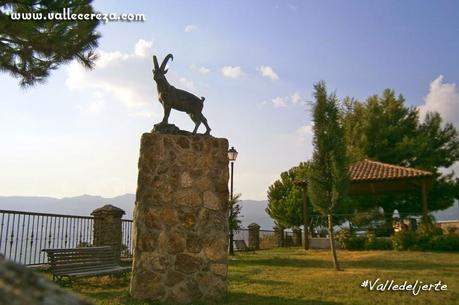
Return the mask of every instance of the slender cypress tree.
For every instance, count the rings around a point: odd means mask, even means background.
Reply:
[[[334,210],[343,200],[347,193],[349,181],[348,172],[348,163],[346,155],[346,148],[344,134],[344,130],[340,123],[338,105],[338,101],[336,95],[328,95],[324,82],[319,82],[314,86],[315,92],[315,103],[313,108],[314,136],[313,142],[314,150],[310,170],[308,174],[308,194],[314,207],[322,214],[327,216],[331,253],[335,269],[340,270],[335,248],[334,243],[333,220],[333,214]]]

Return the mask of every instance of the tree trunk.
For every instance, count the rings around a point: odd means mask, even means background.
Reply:
[[[229,255],[233,256],[234,254],[234,244],[233,246],[234,241],[234,237],[233,230],[230,230],[229,247]]]
[[[330,248],[331,250],[334,267],[337,271],[341,271],[337,257],[335,248],[334,239],[333,223],[332,214],[328,214],[328,228],[329,234]]]
[[[304,186],[304,190],[303,213],[304,211],[303,215],[304,219],[303,218],[304,226],[304,248],[305,250],[309,250],[309,221],[308,206],[307,187],[308,186]]]

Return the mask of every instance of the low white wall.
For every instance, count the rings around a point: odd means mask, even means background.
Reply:
[[[309,242],[310,249],[330,249],[330,243],[328,238],[311,238],[310,237]],[[340,244],[335,240],[335,248],[339,249],[340,248],[341,248]]]

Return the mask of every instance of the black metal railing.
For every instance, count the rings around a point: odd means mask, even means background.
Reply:
[[[32,265],[43,264],[47,262],[46,255],[41,250],[45,248],[70,248],[91,246],[93,243],[93,233],[94,221],[93,217],[83,216],[43,213],[16,211],[4,210],[0,210],[0,254],[13,261],[26,265]],[[122,219],[122,245],[121,257],[132,257],[132,220],[126,220]]]
[[[26,265],[42,264],[46,262],[45,254],[40,250],[44,248],[67,248],[87,246],[92,244],[93,217],[56,214],[0,210],[0,253],[10,260]]]
[[[132,228],[133,220],[128,220],[122,219],[122,240],[121,257],[125,258],[129,258],[132,257],[133,252],[132,233]]]

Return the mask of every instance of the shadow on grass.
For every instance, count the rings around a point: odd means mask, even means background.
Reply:
[[[324,301],[316,299],[306,299],[298,298],[298,299],[274,296],[264,296],[255,294],[238,292],[234,294],[230,292],[223,302],[219,302],[211,303],[217,305],[238,305],[242,304],[257,305],[340,305],[344,304],[330,301]],[[129,295],[127,290],[124,291],[110,291],[86,293],[86,296],[92,299],[96,299],[100,302],[109,302],[114,304],[133,305],[155,305],[159,304],[164,305],[168,304],[158,303],[157,301],[139,300],[132,299]],[[203,303],[192,303],[192,305],[206,305]]]
[[[241,293],[230,293],[229,294],[226,300],[223,304],[230,304],[228,305],[237,304],[264,305],[339,305],[345,303],[340,303],[329,301],[324,301],[316,299],[297,299],[289,298],[274,296],[263,296],[255,294],[245,293]]]
[[[459,264],[451,264],[448,262],[439,262],[437,263],[427,262],[420,260],[402,260],[398,258],[393,260],[389,259],[385,259],[380,257],[373,257],[371,258],[364,258],[359,260],[353,261],[343,261],[342,265],[345,268],[369,268],[389,270],[427,270],[425,269],[435,270],[449,268],[454,268],[459,269]]]
[[[332,265],[331,261],[329,262],[324,260],[310,259],[312,258],[302,259],[295,259],[287,258],[275,257],[268,259],[243,259],[231,262],[230,265],[235,266],[245,267],[256,266],[261,266],[284,267],[294,267],[296,268],[301,267],[305,268],[309,267],[316,268],[330,268]]]
[[[421,259],[401,259],[396,257],[397,253],[393,252],[394,260],[381,257],[362,258],[358,260],[350,260],[342,259],[340,262],[343,268],[354,268],[395,270],[430,270],[450,268],[457,269],[459,268],[459,264],[452,264],[449,262],[426,262]],[[237,267],[249,267],[253,266],[276,267],[313,268],[324,268],[329,269],[333,267],[331,260],[330,261],[311,258],[299,259],[276,257],[268,259],[243,259],[231,262],[230,265]]]
[[[249,275],[234,274],[236,275],[230,275],[230,281],[236,283],[250,283],[251,285],[256,284],[270,286],[280,286],[291,285],[291,284],[287,282],[274,280],[260,279],[255,279]]]

